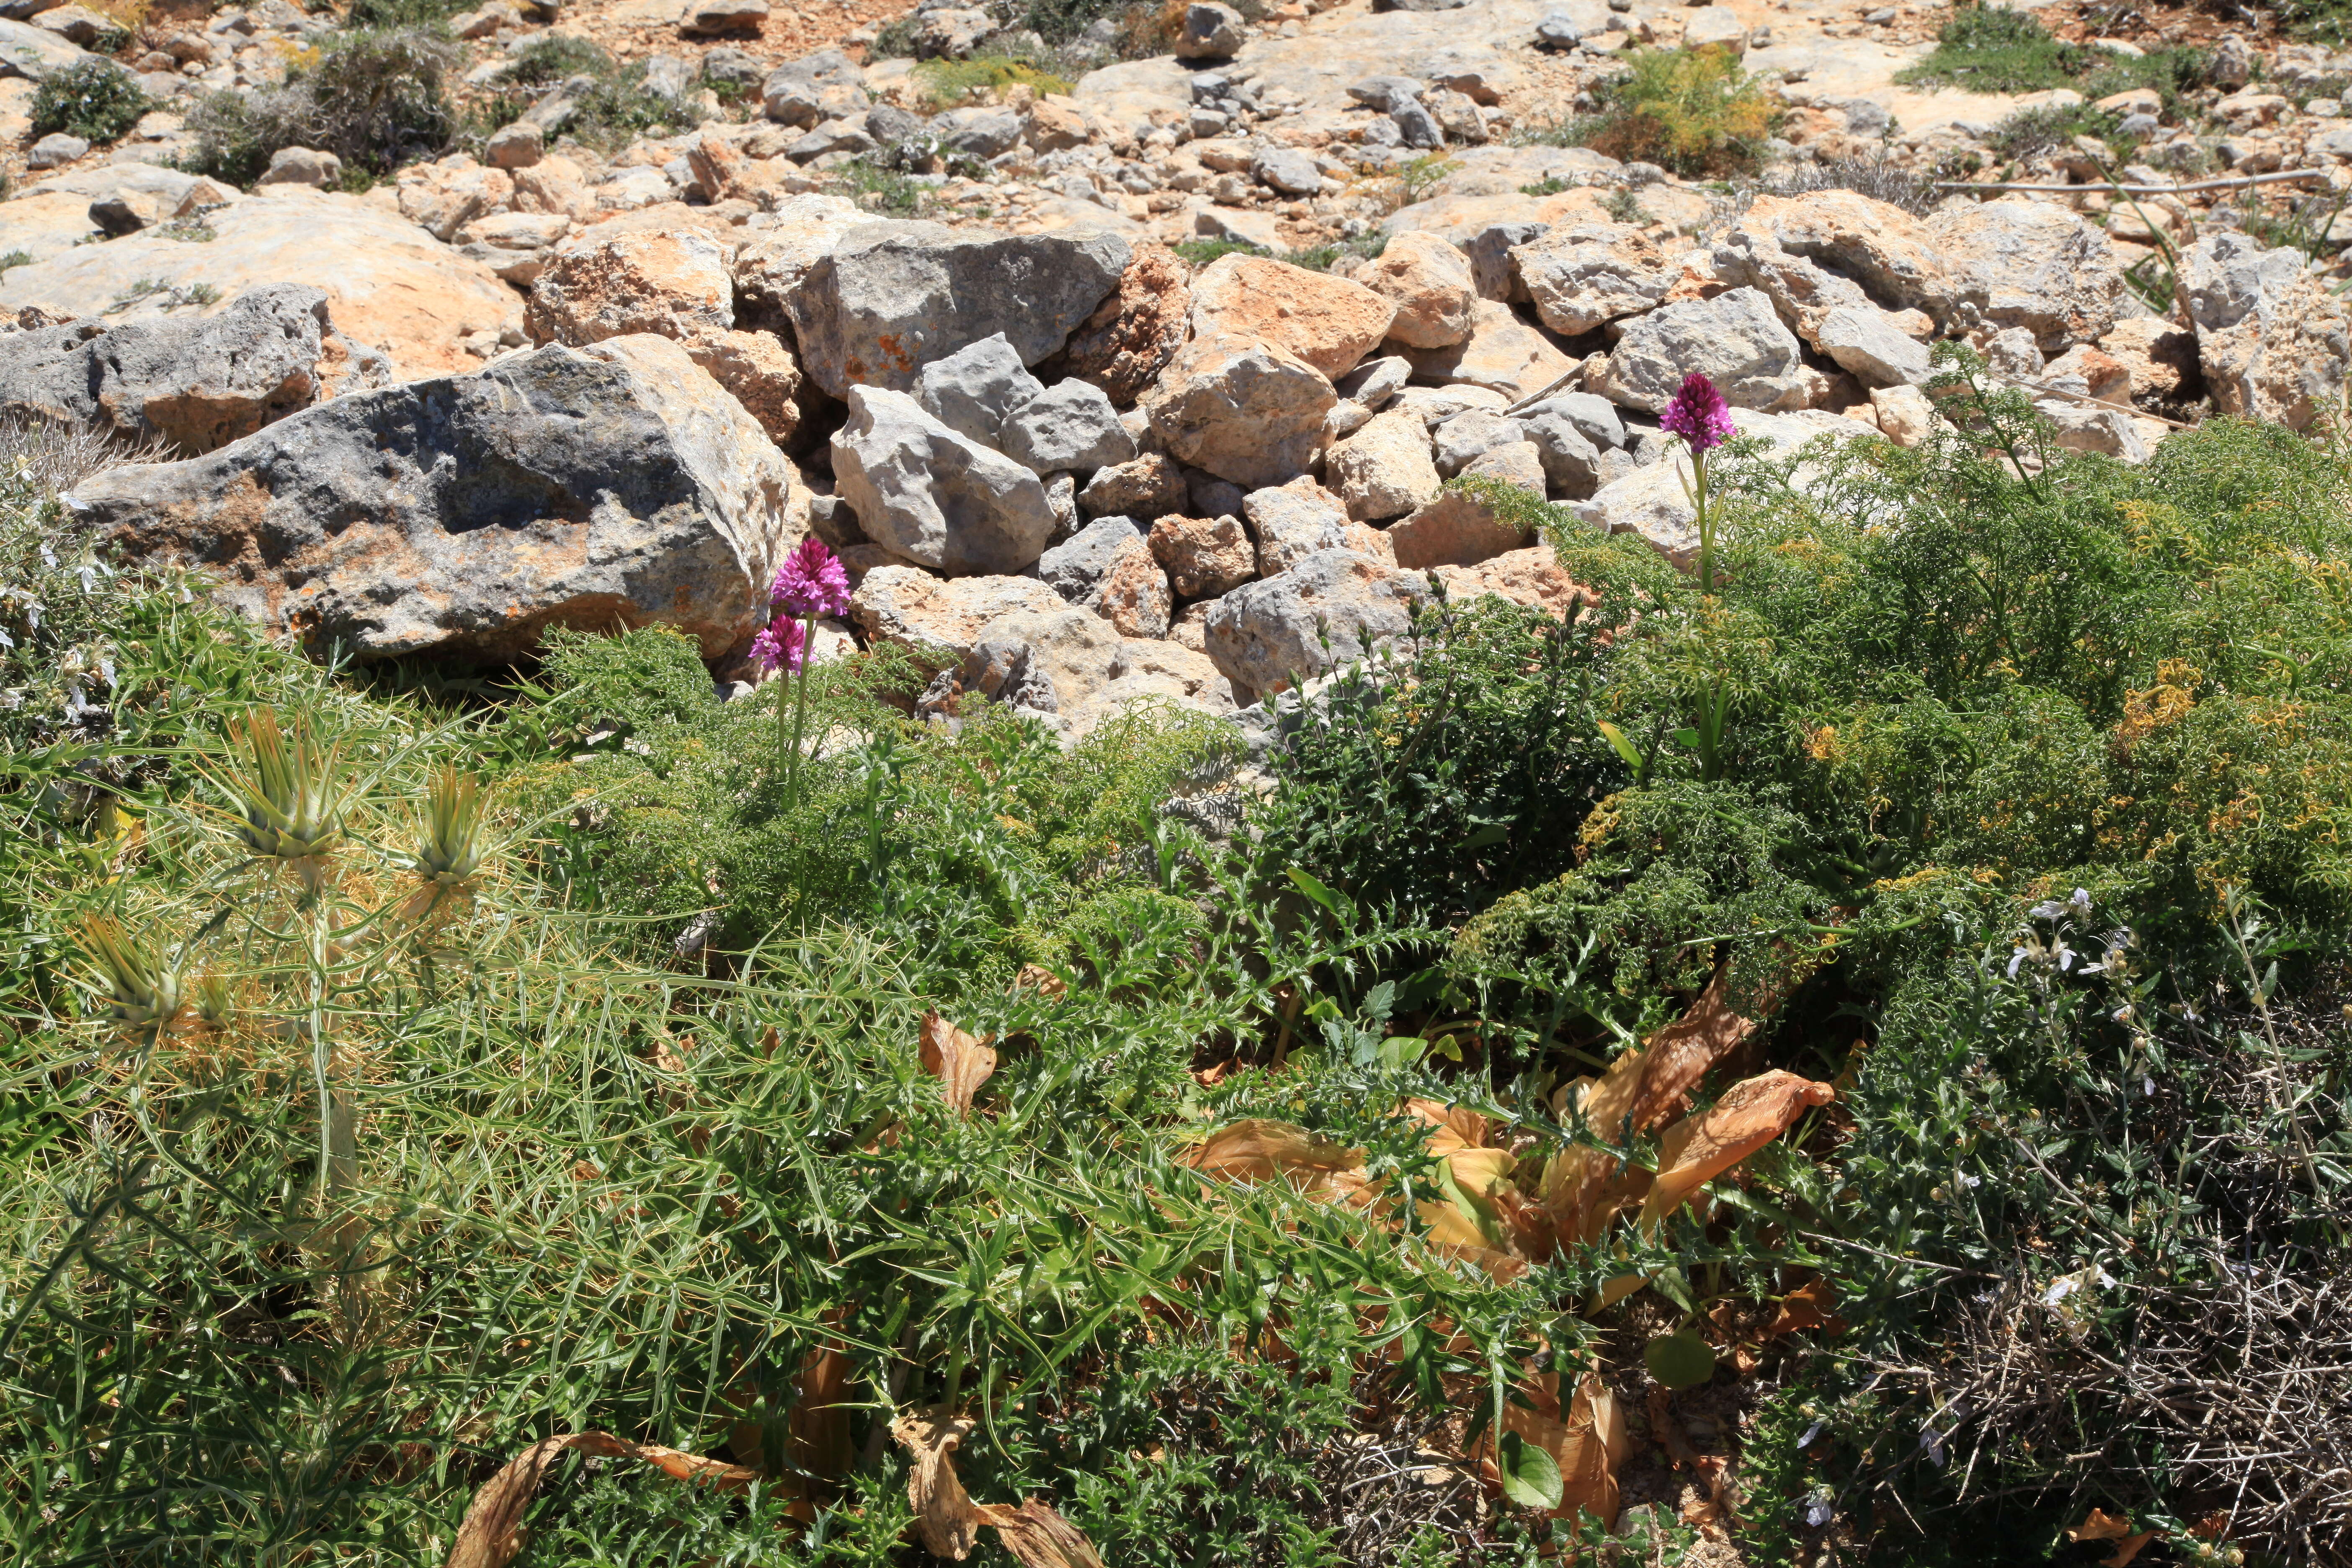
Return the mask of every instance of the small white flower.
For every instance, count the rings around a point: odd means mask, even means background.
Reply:
[[[2007,974],[2010,979],[2014,980],[2022,963],[2028,955],[2028,950],[2022,947],[2017,947],[2013,952],[2011,959],[2007,966]]]
[[[2144,1074],[2142,1083],[2143,1094],[2144,1098],[2152,1098],[2155,1091],[2152,1077]]]
[[[2074,890],[2069,901],[2080,913],[2084,918],[2087,919],[2091,910],[2091,900],[2086,889],[2079,887]]]
[[[2030,912],[2034,917],[2045,920],[2056,920],[2067,912],[2068,905],[2052,900],[2034,906]]]
[[[2047,1307],[2054,1307],[2075,1290],[2081,1281],[2072,1276],[2062,1278],[2053,1282],[2042,1296],[2042,1304]]]
[[[1958,1184],[1969,1190],[1974,1190],[1982,1184],[1981,1178],[1970,1173],[1961,1173],[1958,1178]]]
[[[1830,1523],[1833,1516],[1833,1500],[1827,1488],[1819,1488],[1809,1497],[1804,1515],[1806,1525],[1810,1528],[1819,1530]]]
[[[1822,1420],[1815,1420],[1806,1430],[1798,1442],[1797,1447],[1800,1450],[1810,1447],[1824,1429],[1826,1423]]]

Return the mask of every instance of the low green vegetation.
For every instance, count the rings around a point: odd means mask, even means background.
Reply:
[[[924,106],[936,110],[954,107],[978,93],[1002,90],[1016,86],[1028,86],[1039,96],[1068,93],[1073,84],[1066,79],[1024,57],[990,53],[961,59],[939,58],[922,61],[914,68]]]
[[[130,72],[108,59],[89,58],[44,78],[35,91],[30,111],[31,128],[36,137],[61,132],[98,144],[110,142],[128,133],[153,105]]]
[[[1735,174],[1755,168],[1779,118],[1773,100],[1726,50],[1640,49],[1624,55],[1625,71],[1602,81],[1594,90],[1600,107],[1548,134],[1538,132],[1528,139],[1589,146],[1622,161],[1647,163],[1684,175]]]
[[[477,1489],[537,1439],[591,1431],[709,1460],[722,1486],[684,1486],[638,1459],[558,1458],[530,1501],[520,1564],[914,1564],[909,1435],[940,1412],[967,1420],[952,1466],[981,1504],[1048,1504],[1109,1563],[1302,1567],[1591,1560],[1603,1527],[1550,1506],[1658,1504],[1634,1561],[1700,1560],[1658,1467],[1621,1458],[1616,1495],[1543,1423],[1611,1402],[1643,1455],[1706,1408],[1739,1483],[1717,1527],[1753,1563],[2071,1561],[2067,1531],[2101,1509],[2181,1562],[2324,1561],[2352,1505],[2308,1486],[2347,1437],[2329,1291],[2352,1260],[2352,453],[2226,418],[2170,437],[2143,468],[2055,448],[2029,405],[1947,349],[1937,390],[1963,426],[1927,445],[1714,453],[1713,587],[1507,487],[1468,488],[1549,540],[1587,597],[1567,616],[1433,592],[1411,638],[1279,710],[1262,776],[1224,722],[1144,703],[1066,749],[1024,716],[967,698],[952,728],[904,716],[929,671],[887,649],[818,667],[795,789],[779,787],[777,681],[723,704],[689,641],[662,631],[553,637],[535,668],[475,679],[310,665],[209,605],[201,580],[112,562],[53,497],[114,453],[90,438],[16,427],[0,444],[0,1206],[15,1240],[0,1287],[0,1535],[26,1563],[446,1560]],[[1649,1070],[1659,1032],[1681,1018],[1714,1045],[1685,1121],[1587,1116],[1594,1075]],[[1695,1205],[1633,1216],[1707,1128],[1792,1085],[1807,1091]]]
[[[298,146],[332,152],[352,175],[382,177],[405,163],[446,152],[460,125],[451,97],[451,80],[460,58],[458,46],[433,27],[404,26],[328,34],[313,58],[290,63],[282,84],[252,91],[224,90],[203,97],[186,118],[197,144],[183,166],[246,187],[253,184],[280,148]]]
[[[1937,47],[1923,60],[1898,74],[1897,81],[1922,86],[1949,86],[1984,93],[2028,93],[2069,87],[2094,100],[2138,87],[2158,91],[2167,115],[2177,113],[2180,95],[2202,84],[2206,60],[2202,50],[2164,47],[2135,57],[2057,40],[2033,13],[1982,3],[1958,5],[1938,36]]]

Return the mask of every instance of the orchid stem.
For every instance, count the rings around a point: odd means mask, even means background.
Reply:
[[[786,766],[785,809],[788,813],[798,807],[797,773],[809,686],[813,672],[811,657],[816,614],[811,613],[803,624],[797,691],[793,707],[793,717]],[[779,708],[780,732],[782,721],[782,700],[780,696]]]

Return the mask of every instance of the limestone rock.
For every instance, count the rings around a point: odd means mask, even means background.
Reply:
[[[919,400],[934,417],[976,443],[1002,448],[1004,419],[1045,390],[1001,331],[979,340],[921,368]]]
[[[57,33],[24,22],[0,19],[0,77],[14,75],[39,82],[57,73],[99,58]]]
[[[1127,241],[1104,232],[999,236],[956,230],[929,222],[884,222],[851,228],[812,265],[782,302],[793,323],[804,371],[830,395],[845,398],[852,385],[869,384],[902,391],[917,384],[920,365],[1001,331],[1028,366],[1055,352],[1115,288],[1132,254]]]
[[[1284,486],[1256,489],[1244,498],[1243,511],[1256,542],[1256,575],[1270,577],[1290,570],[1310,556],[1324,550],[1356,549],[1367,554],[1362,540],[1375,531],[1351,521],[1343,503],[1311,477],[1302,477]]]
[[[1208,713],[1229,714],[1234,710],[1230,685],[1208,658],[1171,641],[1124,637],[1109,622],[1083,611],[1066,608],[1009,614],[986,626],[957,672],[963,693],[1012,702],[1055,728],[1066,743],[1081,738],[1104,720],[1138,700],[1157,699]]]
[[[1619,404],[1656,413],[1664,410],[1688,373],[1706,373],[1734,408],[1769,409],[1786,405],[1802,391],[1799,345],[1760,290],[1743,287],[1707,300],[1694,300],[1663,307],[1630,322],[1609,358],[1595,390]]]
[[[1604,479],[1603,448],[1590,438],[1588,425],[1555,405],[1559,400],[1549,400],[1522,412],[1518,424],[1534,446],[1549,490],[1568,499],[1583,500],[1591,496]]]
[[[2164,398],[2179,398],[2202,395],[2203,381],[2194,330],[2182,328],[2167,317],[2147,316],[2124,319],[2099,342],[2100,350],[2121,364],[2127,374],[2132,392]]]
[[[846,198],[821,193],[791,196],[774,209],[775,223],[737,251],[733,272],[738,307],[761,324],[785,326],[790,322],[785,302],[799,289],[810,268],[850,230],[872,223],[872,216]]]
[[[1512,262],[1545,327],[1566,336],[1578,336],[1621,318],[1643,312],[1656,306],[1675,281],[1676,271],[1653,241],[1637,229],[1616,224],[1580,223],[1558,226],[1511,250]]]
[[[1929,439],[1939,418],[1924,391],[1913,385],[1898,385],[1871,390],[1869,397],[1879,430],[1899,447],[1916,447]]]
[[[339,641],[364,659],[429,654],[503,659],[530,647],[546,626],[674,626],[719,658],[766,618],[765,589],[783,542],[791,469],[739,406],[667,339],[633,335],[579,350],[556,345],[509,358],[477,375],[427,380],[341,397],[296,413],[211,454],[172,464],[113,468],[84,483],[69,503],[130,559],[205,565],[226,603],[265,626],[319,646]]]
[[[1606,398],[1589,392],[1558,393],[1521,410],[1517,416],[1523,421],[1548,415],[1559,415],[1595,447],[1605,449],[1626,447],[1628,436],[1616,406]]]
[[[1149,542],[1151,552],[1166,571],[1177,597],[1189,600],[1218,596],[1257,576],[1256,552],[1238,519],[1228,515],[1212,519],[1164,516],[1151,527]]]
[[[1937,239],[1926,223],[1899,207],[1849,191],[1834,188],[1785,197],[1758,196],[1738,221],[1742,231],[1766,237],[1790,254],[1827,265],[1860,285],[1880,302],[1900,308],[1921,307],[1942,321],[1950,317],[1956,298]]]
[[[1350,517],[1358,521],[1383,521],[1402,516],[1435,498],[1443,482],[1432,458],[1429,436],[1424,426],[1408,414],[1391,411],[1376,416],[1360,431],[1329,451],[1325,467],[1329,484],[1342,497]]]
[[[626,233],[592,245],[564,247],[553,255],[531,291],[523,324],[535,343],[562,342],[577,346],[630,333],[650,332],[681,341],[732,329],[734,321],[730,251],[705,236],[694,232]]]
[[[2300,429],[2340,398],[2352,350],[2342,304],[2305,273],[2304,254],[2291,247],[2266,248],[2243,233],[2223,230],[2202,237],[2184,256],[2179,280],[2179,296],[2196,331],[2198,351],[2207,388],[2220,411],[2274,421]]]
[[[1040,474],[1061,471],[1089,475],[1096,469],[1132,458],[1136,446],[1102,389],[1084,381],[1067,380],[1048,388],[1017,406],[1003,421],[1002,448],[1008,457]]]
[[[1528,542],[1524,528],[1502,520],[1490,500],[1473,486],[1449,489],[1388,531],[1399,568],[1413,570],[1446,565],[1470,566],[1521,548]]]
[[[1283,349],[1328,377],[1335,378],[1351,370],[1381,342],[1397,313],[1394,302],[1361,284],[1261,257],[1234,253],[1219,258],[1194,279],[1191,296],[1194,338],[1251,337]]]
[[[429,232],[436,239],[447,244],[462,226],[477,217],[510,206],[515,192],[513,178],[506,171],[477,165],[469,159],[408,165],[401,171],[394,184],[399,213]]]
[[[1887,313],[1866,304],[1840,306],[1824,313],[1811,339],[1818,349],[1867,387],[1897,384],[1922,384],[1929,378],[1931,366],[1927,347],[1902,331]]]
[[[1061,366],[1067,374],[1102,387],[1117,408],[1129,408],[1146,392],[1183,342],[1190,325],[1191,269],[1172,250],[1157,244],[1139,244],[1120,276],[1118,287],[1070,336],[1061,356]]]
[[[341,160],[332,153],[299,147],[284,147],[277,151],[257,183],[260,184],[298,184],[319,188],[331,188],[338,184],[341,176]]]
[[[1965,303],[1993,326],[2023,326],[2031,330],[2047,355],[2077,342],[2095,342],[2113,328],[2126,283],[2105,233],[2061,205],[2012,198],[1940,210],[1924,225],[1924,235],[1944,271],[1944,289],[1938,300],[1925,307],[1942,320]]]
[[[1695,559],[1698,542],[1695,511],[1685,488],[1688,460],[1676,456],[1639,468],[1602,486],[1589,502],[1579,504],[1579,513],[1608,532],[1634,531],[1677,565],[1688,568]],[[1771,415],[1737,406],[1732,413],[1739,435],[1762,437],[1775,453],[1799,447],[1821,435],[1863,436],[1872,434],[1871,426],[1830,413],[1808,410]],[[1920,396],[1916,388],[1895,388],[1893,392]]]
[[[1174,52],[1179,60],[1203,61],[1230,58],[1239,51],[1244,39],[1244,19],[1236,9],[1212,0],[1195,0],[1183,10],[1182,29],[1174,42]]]
[[[780,66],[766,78],[761,88],[763,114],[771,121],[801,128],[862,111],[871,103],[863,88],[863,70],[839,48],[826,48]]]
[[[1413,348],[1433,349],[1461,343],[1471,334],[1477,295],[1467,258],[1454,246],[1423,230],[1406,230],[1391,237],[1380,255],[1357,271],[1355,279],[1393,301],[1397,311],[1387,333],[1391,340]]]
[[[1123,554],[1103,581],[1095,611],[1126,637],[1156,640],[1167,637],[1174,612],[1173,597],[1167,575],[1150,550]]]
[[[1494,448],[1522,443],[1528,438],[1518,420],[1486,409],[1467,410],[1445,421],[1431,431],[1432,454],[1436,470],[1442,477],[1454,478],[1483,453]]]
[[[1418,379],[1444,384],[1462,384],[1499,393],[1507,401],[1534,395],[1568,375],[1576,363],[1536,330],[1519,320],[1508,305],[1482,298],[1474,304],[1472,336],[1463,343],[1433,350],[1407,350],[1404,354]]]
[[[1100,519],[1077,531],[1069,539],[1046,550],[1037,563],[1037,576],[1066,602],[1099,612],[1105,587],[1121,563],[1135,554],[1150,554],[1144,531],[1129,517],[1114,516]]]
[[[1438,566],[1433,573],[1445,585],[1450,601],[1459,604],[1490,594],[1523,606],[1542,610],[1556,619],[1565,619],[1572,604],[1594,596],[1575,584],[1559,565],[1550,545],[1539,544],[1533,547],[1510,551],[1477,564],[1466,566]]]
[[[1180,464],[1164,453],[1150,452],[1126,462],[1099,468],[1076,495],[1076,503],[1083,517],[1123,516],[1147,524],[1171,513],[1181,512],[1188,505],[1189,489]]]
[[[735,398],[779,447],[786,446],[796,434],[800,418],[801,374],[790,353],[774,336],[762,332],[731,331],[705,332],[684,342],[688,356]]]
[[[1461,468],[1461,478],[1491,479],[1520,489],[1541,500],[1549,488],[1539,448],[1531,441],[1522,440],[1486,449]]]
[[[131,440],[159,436],[186,456],[211,452],[328,395],[333,360],[354,371],[352,347],[332,330],[324,293],[296,283],[250,289],[212,318],[143,321],[100,331],[84,322],[0,334],[0,411],[106,426]],[[382,358],[359,351],[372,369],[362,380],[378,385],[390,378]]]
[[[216,237],[194,244],[146,229],[100,245],[85,245],[0,274],[0,310],[35,305],[52,314],[125,322],[187,312],[182,293],[203,284],[226,302],[254,288],[282,282],[307,284],[326,293],[336,326],[353,342],[388,354],[403,376],[478,368],[478,361],[459,345],[471,334],[498,331],[515,312],[514,293],[489,267],[454,254],[407,221],[349,195],[274,185],[265,193],[220,205],[205,216]],[[195,185],[211,184],[169,171],[150,170]]]
[[[951,576],[1018,573],[1036,561],[1055,530],[1055,520],[1043,487],[1032,471],[971,440],[929,416],[912,396],[878,387],[851,387],[848,420],[831,440],[837,492],[852,505],[868,538],[908,560]]]
[[[1034,577],[983,575],[943,579],[918,567],[893,564],[869,569],[853,594],[849,617],[871,645],[887,644],[906,649],[927,674],[960,662],[986,626],[1002,616],[1020,611],[1057,611],[1065,606],[1059,594]]]
[[[1281,484],[1305,471],[1322,443],[1325,416],[1337,399],[1329,382],[1316,369],[1283,349],[1250,338],[1198,338],[1177,353],[1146,405],[1152,429],[1172,456],[1247,489]]]
[[[1204,621],[1204,645],[1209,658],[1235,685],[1261,695],[1353,662],[1411,630],[1414,607],[1428,593],[1423,579],[1345,549],[1315,552],[1286,572],[1235,588],[1216,601]]]

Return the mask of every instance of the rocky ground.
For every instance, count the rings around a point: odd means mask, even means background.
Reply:
[[[1898,86],[1949,12],[1802,0],[1479,0],[1442,11],[1282,4],[1254,22],[1216,4],[1174,11],[1173,53],[944,99],[941,76],[882,44],[948,59],[1012,47],[1062,63],[1108,58],[1104,28],[1055,54],[975,10],[602,0],[548,16],[498,0],[453,22],[473,51],[467,92],[486,102],[515,53],[552,34],[583,36],[643,69],[680,121],[603,153],[571,133],[588,79],[548,86],[516,120],[355,194],[330,156],[289,149],[250,192],[176,169],[191,93],[270,84],[332,24],[275,0],[242,11],[154,12],[127,44],[68,5],[0,22],[0,115],[16,188],[0,210],[1,405],[104,422],[174,443],[183,461],[111,473],[79,500],[128,553],[207,563],[258,618],[370,655],[512,656],[549,621],[666,620],[697,636],[723,679],[737,674],[772,562],[812,529],[843,552],[860,582],[845,640],[898,643],[936,676],[921,707],[946,717],[974,692],[1023,704],[1072,733],[1146,693],[1230,712],[1400,632],[1432,581],[1561,610],[1575,592],[1508,498],[1514,488],[1688,558],[1693,520],[1656,415],[1688,370],[1714,376],[1750,432],[1785,448],[1825,435],[1920,441],[1938,418],[1922,387],[1937,339],[1969,342],[2053,417],[2062,444],[2136,462],[2175,425],[2218,410],[2307,425],[2340,406],[2348,357],[2335,242],[2277,246],[2257,237],[2275,202],[2352,190],[2352,126],[2335,97],[2352,58],[2231,31],[2203,13],[2148,13],[2125,50],[2190,42],[2211,49],[2209,79],[2169,107],[2152,90],[2105,106],[2140,119],[2128,200],[2110,192],[2095,142],[2004,158],[2003,121],[2079,94],[2008,98]],[[1694,181],[1563,142],[1562,129],[1637,46],[1739,53],[1782,110],[1760,179]],[[111,149],[28,134],[33,83],[108,41],[161,105]],[[1892,173],[2062,188],[1936,193]],[[2086,33],[2082,13],[2042,12],[2062,37]],[[2229,177],[2309,172],[2262,188]]]

